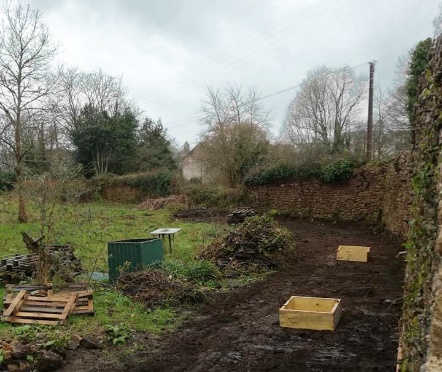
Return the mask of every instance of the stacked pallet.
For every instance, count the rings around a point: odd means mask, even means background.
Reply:
[[[37,255],[33,254],[16,254],[11,256],[0,258],[0,280],[7,283],[16,282],[20,281],[26,277],[30,277],[34,273],[38,259]]]
[[[227,223],[230,225],[240,224],[240,223],[244,222],[247,217],[250,217],[255,215],[256,213],[253,209],[249,208],[245,207],[247,208],[241,208],[234,211],[228,214],[227,219]]]
[[[70,284],[61,285],[54,288],[52,286],[14,285],[10,285],[6,286],[7,293],[3,300],[4,308],[2,319],[3,321],[12,323],[54,325],[65,323],[70,315],[75,314],[84,314],[93,315],[94,311],[93,304],[93,291],[85,284],[74,283]]]

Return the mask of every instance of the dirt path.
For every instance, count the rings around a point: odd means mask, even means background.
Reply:
[[[294,221],[285,223],[295,234],[300,248],[306,256],[303,260],[271,276],[265,281],[236,289],[200,306],[191,320],[174,333],[168,334],[156,341],[145,340],[152,343],[152,351],[129,358],[107,357],[105,361],[90,353],[68,358],[64,371],[180,371],[297,371],[301,372],[312,371],[393,371],[396,359],[400,305],[390,302],[401,297],[404,268],[403,260],[395,257],[401,249],[400,244],[381,234],[375,235],[369,227],[356,224],[333,225],[316,222]],[[342,316],[336,332],[295,330],[279,327],[278,308],[292,295],[342,298],[343,308]],[[371,246],[370,263],[336,262],[335,251],[339,244]]]

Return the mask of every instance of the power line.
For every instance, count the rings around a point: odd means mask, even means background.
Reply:
[[[267,95],[256,99],[252,102],[256,102],[278,95],[284,93],[297,88],[306,82],[312,81],[320,77],[328,76],[337,73],[348,70],[353,70],[363,66],[367,65],[367,63],[363,63],[355,66],[350,67],[346,66],[342,68],[328,72],[329,73],[321,74],[320,76],[305,80],[301,83],[295,85],[273,93]],[[188,121],[199,118],[202,118],[202,113],[196,114],[192,116],[178,120],[173,121],[168,123],[164,123],[164,125],[169,125]]]
[[[343,71],[348,70],[352,70],[366,65],[368,63],[364,63],[356,66],[350,67],[347,66],[337,70],[331,71],[329,73],[323,74],[319,76],[306,81],[305,82],[308,82],[317,79],[318,77],[322,77],[337,73]],[[282,90],[257,99],[253,102],[255,102],[274,96],[278,95],[297,88],[301,86],[304,82],[288,88]]]
[[[207,66],[207,62],[223,60],[229,60],[230,56],[237,57],[249,51],[251,46],[255,46],[255,44],[260,43],[267,38],[261,35],[275,35],[271,37],[280,35],[280,31],[287,27],[286,23],[290,22],[290,17],[296,12],[306,10],[313,8],[315,12],[319,12],[318,7],[310,7],[302,8],[296,7],[288,11],[281,17],[276,18],[271,22],[267,23],[264,27],[260,28],[259,33],[254,33],[246,37],[239,38],[243,46],[239,52],[236,44],[231,44],[215,53],[215,54],[208,56],[207,60],[200,61],[200,62],[191,66],[187,71],[197,71],[201,74],[201,67],[205,68]],[[176,87],[176,84],[171,84],[163,88],[161,94],[163,94]],[[141,90],[135,94],[145,93],[147,90]],[[183,84],[188,84],[189,82],[187,78]],[[304,17],[307,19],[314,19],[314,17]],[[205,72],[203,69],[204,73],[210,72],[211,68],[207,72],[207,67]],[[191,84],[194,80],[193,78],[189,80]]]
[[[156,92],[154,96],[149,94],[140,96],[136,100],[142,100],[146,98],[153,97],[155,101],[169,95],[174,91],[181,91],[187,87],[192,86],[208,77],[212,76],[223,71],[227,71],[239,64],[246,65],[246,59],[260,55],[268,52],[267,46],[274,46],[279,44],[292,35],[310,28],[309,24],[314,23],[316,13],[321,13],[321,9],[316,6],[301,9],[301,11],[305,11],[311,13],[304,17],[304,21],[302,25],[297,22],[295,30],[290,28],[291,24],[281,22],[279,25],[272,26],[274,33],[266,34],[262,32],[252,38],[253,43],[248,43],[246,38],[240,41],[244,45],[238,50],[236,46],[232,51],[232,57],[228,57],[231,53],[227,53],[227,59],[225,54],[217,53],[221,56],[217,58],[209,58],[209,63],[211,59],[215,61],[226,61],[225,63],[216,65],[219,67],[206,69],[199,77],[186,79],[183,83],[177,85],[175,84],[169,86]],[[294,9],[281,18],[290,17],[293,12],[300,9]],[[276,19],[273,23],[277,22],[279,19]]]

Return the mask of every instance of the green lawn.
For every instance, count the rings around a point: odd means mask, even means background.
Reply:
[[[60,206],[56,211],[52,228],[51,244],[69,244],[73,246],[76,254],[82,261],[83,265],[87,271],[100,271],[107,272],[107,242],[124,239],[147,238],[152,237],[149,232],[162,227],[177,227],[183,229],[175,236],[175,248],[172,254],[167,253],[167,259],[192,260],[199,245],[206,244],[216,235],[220,228],[215,225],[206,223],[190,223],[173,219],[169,210],[149,211],[138,210],[135,205],[102,204],[80,204]],[[29,208],[31,219],[29,223],[22,224],[16,223],[15,203],[3,200],[0,212],[0,256],[27,251],[22,239],[21,231],[25,231],[34,238],[40,237],[40,226],[38,214],[32,207]]]
[[[62,205],[56,207],[50,234],[52,244],[69,244],[74,247],[76,256],[81,259],[84,268],[87,273],[96,272],[107,272],[107,242],[122,239],[148,238],[150,231],[163,227],[177,227],[183,229],[175,236],[175,250],[171,253],[167,253],[165,258],[166,262],[179,262],[190,263],[201,245],[208,244],[218,233],[222,227],[207,223],[190,223],[173,219],[169,210],[149,211],[138,210],[135,205],[99,204],[88,204]],[[94,300],[95,316],[72,316],[66,325],[54,327],[36,326],[16,326],[0,322],[0,340],[19,334],[31,337],[38,330],[47,334],[47,340],[63,341],[69,338],[71,334],[90,335],[103,334],[105,329],[111,327],[113,335],[118,333],[115,329],[125,332],[138,331],[160,332],[174,326],[181,320],[176,309],[166,308],[150,311],[108,286],[94,283]],[[29,205],[30,222],[22,225],[17,222],[17,206],[9,194],[0,195],[0,257],[19,252],[27,252],[20,232],[25,231],[34,238],[40,237],[39,213],[34,206]],[[4,296],[4,288],[0,287],[0,297]]]

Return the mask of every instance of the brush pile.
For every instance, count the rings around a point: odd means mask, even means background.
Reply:
[[[148,199],[136,207],[141,210],[147,210],[152,211],[162,209],[169,205],[178,204],[182,204],[187,205],[188,201],[186,196],[184,195],[171,195],[171,196],[159,198],[152,199]]]
[[[253,216],[248,218],[234,230],[230,232],[224,237],[215,241],[210,245],[202,250],[199,257],[209,260],[226,273],[232,274],[266,270],[272,269],[281,264],[289,257],[294,257],[295,252],[292,234],[286,229],[278,224],[276,220],[269,216]]]
[[[144,304],[146,308],[154,308],[162,305],[166,305],[170,306],[184,304],[192,304],[200,302],[204,300],[204,296],[201,292],[197,291],[191,283],[175,278],[160,270],[150,268],[141,271],[130,273],[125,273],[119,277],[117,285],[122,292],[136,301]]]

